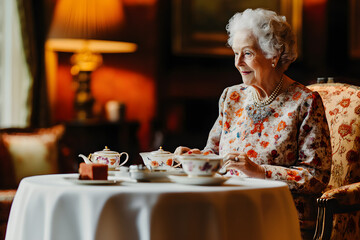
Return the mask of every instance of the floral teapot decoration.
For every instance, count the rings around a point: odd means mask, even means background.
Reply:
[[[96,163],[107,164],[109,169],[115,169],[116,167],[124,165],[128,160],[129,156],[128,153],[124,152],[120,153],[113,151],[111,151],[106,145],[105,147],[102,151],[98,151],[91,154],[87,157],[82,154],[79,154],[79,157],[83,158],[84,162],[88,164]],[[126,159],[120,164],[122,155],[126,155]]]

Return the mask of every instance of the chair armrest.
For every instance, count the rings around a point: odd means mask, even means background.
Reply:
[[[325,240],[330,239],[333,225],[333,215],[339,213],[347,213],[356,211],[360,211],[360,182],[358,182],[327,191],[321,197],[317,199],[318,207],[318,212],[316,226],[315,234],[313,239],[320,239]]]
[[[16,190],[14,189],[10,190],[0,190],[0,223],[7,222],[10,211],[11,205],[13,200],[16,193]]]
[[[341,206],[360,205],[360,182],[356,183],[342,186],[338,188],[333,189],[326,192],[319,198],[322,199],[335,199],[337,203]]]

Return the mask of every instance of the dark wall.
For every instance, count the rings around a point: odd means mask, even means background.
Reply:
[[[158,13],[159,61],[157,82],[158,90],[158,111],[154,126],[156,131],[163,133],[163,142],[164,148],[171,151],[180,145],[201,148],[205,146],[208,133],[218,114],[217,103],[219,96],[225,87],[243,82],[241,77],[233,65],[233,57],[205,56],[179,56],[172,53],[171,48],[171,33],[172,29],[171,14],[171,1],[160,0]],[[360,77],[360,65],[359,60],[349,58],[348,50],[349,0],[344,1],[332,0],[316,1],[304,0],[303,5],[302,50],[299,59],[290,66],[286,74],[295,80],[306,85],[316,82],[317,78],[322,76],[335,77],[336,81],[347,82],[355,84]]]
[[[327,36],[328,42],[326,54],[327,54],[326,63],[328,73],[339,78],[339,81],[343,81],[348,82],[355,85],[360,85],[360,59],[354,59],[350,57],[349,51],[350,51],[349,47],[350,39],[349,40],[350,30],[349,23],[350,19],[349,14],[351,6],[349,0],[345,1],[328,0],[327,16],[328,24],[328,32]],[[360,16],[355,16],[359,18]]]
[[[176,146],[183,145],[201,148],[205,146],[208,133],[218,114],[218,100],[224,88],[242,82],[241,77],[233,65],[233,56],[197,56],[193,55],[181,56],[174,54],[171,50],[173,25],[172,20],[173,13],[171,4],[174,0],[156,0],[144,5],[129,5],[129,22],[134,23],[129,26],[129,35],[139,43],[139,51],[130,58],[122,58],[106,59],[110,66],[116,69],[120,65],[132,71],[144,73],[156,82],[156,93],[157,103],[155,117],[153,124],[153,136],[161,136],[153,139],[151,148],[157,148],[160,143],[167,150],[173,151]],[[349,0],[303,0],[303,15],[301,56],[291,65],[286,74],[295,80],[306,85],[316,82],[316,78],[324,76],[335,77],[335,80],[357,84],[360,77],[360,59],[351,59],[349,55]],[[54,4],[53,0],[43,1]]]

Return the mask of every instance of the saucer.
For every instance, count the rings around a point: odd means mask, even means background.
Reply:
[[[229,179],[229,177],[216,176],[212,176],[206,177],[208,176],[200,177],[192,177],[185,175],[172,175],[168,176],[170,179],[170,180],[176,183],[190,185],[220,185]]]
[[[166,172],[155,172],[145,171],[141,171],[131,172],[130,170],[129,176],[130,174],[130,178],[140,182],[145,181],[165,181],[167,180],[167,176]]]
[[[137,181],[141,181],[160,182],[164,182],[169,181],[169,175],[176,175],[183,174],[185,173],[181,170],[176,170],[172,171],[130,171],[129,175],[131,176],[129,177]]]
[[[116,180],[85,180],[81,180],[77,177],[64,177],[64,179],[75,184],[86,185],[113,185],[118,184],[122,181]]]
[[[112,171],[114,170],[109,170],[108,172],[108,176],[115,177],[129,177],[129,172],[116,170]]]

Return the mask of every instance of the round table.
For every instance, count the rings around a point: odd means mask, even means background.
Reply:
[[[184,185],[168,182],[159,182],[137,183],[127,179],[116,185],[82,185],[74,184],[64,178],[69,177],[76,178],[77,174],[57,174],[28,177],[22,180],[15,197],[10,214],[6,236],[6,240],[55,240],[59,239],[74,240],[90,240],[94,239],[105,240],[120,239],[133,240],[139,239],[174,240],[179,239],[183,240],[250,239],[258,240],[265,239],[300,239],[300,233],[297,212],[287,185],[283,182],[262,180],[246,178],[242,179],[231,178],[221,186],[206,186]]]

